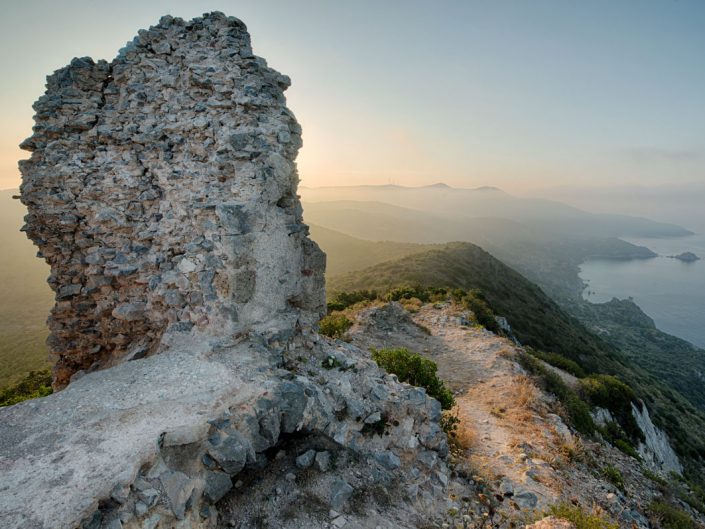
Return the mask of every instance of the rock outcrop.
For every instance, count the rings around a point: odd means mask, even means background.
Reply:
[[[50,318],[52,352],[58,357],[54,383],[62,391],[0,410],[0,517],[4,529],[197,529],[223,527],[404,527],[434,523],[447,512],[446,490],[453,485],[447,465],[448,442],[440,427],[441,406],[421,389],[404,384],[379,369],[366,351],[316,335],[315,324],[324,310],[324,255],[308,237],[298,199],[295,163],[301,131],[282,96],[290,81],[253,55],[243,23],[214,12],[188,22],[168,16],[140,35],[111,62],[77,59],[48,78],[47,93],[38,100],[35,134],[22,144],[33,156],[22,164],[22,200],[29,208],[25,229],[51,267],[50,283],[58,298]]]
[[[700,257],[695,254],[692,252],[683,252],[683,253],[676,255],[669,256],[669,257],[680,260],[681,261],[691,263],[700,260]]]
[[[86,375],[52,396],[0,409],[0,472],[0,519],[6,529],[109,529],[257,527],[265,516],[268,527],[322,527],[330,523],[330,509],[351,522],[351,527],[404,527],[440,516],[445,511],[444,492],[450,475],[443,459],[447,453],[446,437],[439,428],[440,404],[420,390],[400,383],[382,371],[358,349],[344,344],[335,347],[313,335],[307,347],[301,344],[289,353],[298,359],[289,363],[257,341],[193,340],[183,333],[163,353]],[[252,504],[259,483],[275,482],[263,501]],[[314,449],[315,462],[297,461]],[[233,513],[232,505],[243,504]]]
[[[324,310],[323,280],[324,256],[308,237],[296,191],[298,177],[294,160],[301,143],[301,131],[282,94],[291,82],[252,53],[249,36],[242,21],[214,13],[189,22],[167,16],[139,35],[110,63],[81,57],[48,77],[46,93],[35,103],[35,133],[22,144],[33,156],[20,164],[23,180],[20,196],[29,209],[25,229],[51,267],[50,284],[57,296],[50,320],[50,351],[57,356],[54,386],[64,388],[76,372],[95,370],[158,352],[162,335],[176,329],[205,333],[259,333],[271,340],[286,341],[297,326],[311,326]]]
[[[667,475],[671,473],[683,475],[683,467],[677,455],[671,445],[667,435],[664,431],[654,425],[650,417],[648,409],[644,403],[640,401],[640,407],[632,403],[632,414],[638,426],[645,436],[643,442],[639,442],[638,451],[645,464],[654,470],[662,472]]]

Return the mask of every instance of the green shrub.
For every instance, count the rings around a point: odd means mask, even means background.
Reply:
[[[525,370],[531,374],[538,376],[542,376],[547,371],[538,359],[533,356],[529,354],[520,354],[517,358],[518,362]]]
[[[466,291],[460,288],[455,288],[450,291],[450,296],[453,301],[458,303],[462,302],[463,298],[467,295]]]
[[[550,507],[548,514],[552,515],[556,517],[568,520],[574,524],[577,529],[619,529],[618,524],[612,522],[606,518],[596,514],[589,513],[577,506],[567,503],[563,503],[558,505]]]
[[[581,380],[580,389],[584,396],[594,405],[611,410],[619,410],[625,403],[629,404],[636,399],[634,392],[630,387],[615,377],[610,375],[599,374],[597,375],[592,375]]]
[[[582,367],[574,361],[567,358],[557,353],[550,352],[546,352],[527,347],[527,352],[549,364],[565,371],[579,378],[585,377],[586,373]]]
[[[570,388],[564,383],[560,376],[546,368],[539,359],[529,354],[520,354],[518,358],[520,364],[525,370],[539,378],[539,383],[544,390],[555,395],[564,407],[570,421],[574,428],[580,432],[587,435],[592,434],[595,430],[594,422],[590,413],[590,407]]]
[[[668,487],[668,482],[662,477],[645,467],[642,471],[643,475],[652,481],[663,487]]]
[[[429,396],[436,398],[441,404],[442,408],[446,410],[451,408],[454,404],[454,398],[451,392],[437,375],[437,366],[434,362],[404,348],[386,348],[384,349],[372,349],[372,357],[378,365],[388,372],[396,375],[401,381],[425,388]]]
[[[321,366],[325,369],[332,370],[330,369],[342,368],[343,365],[335,356],[329,355],[321,362]]]
[[[404,286],[393,288],[386,293],[385,298],[388,301],[399,301],[402,299],[409,299],[416,298],[424,302],[428,302],[430,298],[428,290],[418,285],[412,286]]]
[[[442,429],[451,440],[456,438],[459,424],[460,424],[460,420],[458,416],[452,412],[447,410],[443,412],[440,422],[440,425]]]
[[[477,322],[488,330],[496,333],[500,333],[500,329],[492,309],[482,295],[476,291],[472,291],[463,298],[463,303],[466,308],[472,311]]]
[[[592,434],[595,430],[595,425],[591,415],[589,406],[574,392],[571,389],[570,392],[563,403],[565,407],[571,423],[577,431],[586,435]]]
[[[50,369],[38,371],[32,371],[17,383],[0,391],[0,407],[13,405],[26,400],[46,396],[52,393],[52,389],[51,385],[52,379]]]
[[[635,448],[629,440],[622,439],[618,439],[614,442],[614,446],[627,455],[637,460],[641,461],[641,457]]]
[[[339,313],[333,313],[322,318],[319,323],[319,332],[324,335],[334,338],[341,338],[345,333],[353,324],[353,322],[343,314]]]
[[[580,380],[579,392],[582,398],[592,405],[608,409],[616,419],[630,440],[644,440],[644,435],[635,420],[632,411],[632,402],[636,403],[637,401],[634,391],[627,385],[614,376],[600,374],[598,375],[591,375]]]
[[[640,461],[641,457],[636,450],[629,436],[620,424],[614,421],[609,421],[597,429],[604,439],[624,453]]]
[[[610,465],[608,465],[602,469],[601,473],[604,478],[624,493],[625,487],[623,477],[620,471],[616,468]]]
[[[572,392],[559,375],[552,371],[546,369],[542,377],[543,386],[545,390],[555,395],[560,401],[565,402],[568,396]]]
[[[657,520],[661,527],[665,529],[694,529],[695,527],[693,520],[687,513],[663,501],[654,500],[649,506],[648,510],[650,515]]]
[[[378,299],[377,291],[373,290],[356,290],[358,291],[344,292],[337,292],[327,304],[328,312],[341,311],[351,306],[364,301],[372,301]]]

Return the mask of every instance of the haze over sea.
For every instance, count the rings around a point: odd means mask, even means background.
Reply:
[[[594,303],[606,302],[615,297],[621,299],[632,297],[645,313],[654,319],[657,327],[661,330],[689,341],[705,349],[705,234],[701,233],[692,236],[677,238],[626,239],[632,243],[648,247],[660,256],[645,260],[617,261],[593,260],[582,264],[580,277],[589,283],[583,297]],[[666,257],[679,254],[688,250],[699,256],[702,260],[690,263]]]

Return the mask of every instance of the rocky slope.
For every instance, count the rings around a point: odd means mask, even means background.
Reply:
[[[619,527],[659,527],[650,516],[649,505],[664,496],[663,485],[655,481],[647,460],[641,463],[604,442],[582,436],[565,422],[561,406],[553,396],[542,391],[517,363],[519,356],[527,353],[516,343],[471,324],[472,314],[450,303],[425,304],[411,315],[397,303],[358,310],[355,323],[348,335],[352,343],[363,348],[404,347],[421,353],[437,362],[440,377],[448,382],[456,394],[457,407],[455,411],[461,420],[460,431],[465,444],[456,455],[453,467],[456,473],[469,476],[475,481],[471,501],[457,503],[458,517],[470,513],[465,527],[517,527],[555,505],[567,504],[578,506],[585,512],[593,511],[615,521]],[[684,502],[676,500],[681,507],[702,524],[705,518]],[[654,429],[653,424],[643,420],[646,412],[638,413],[646,429]],[[663,437],[653,432],[647,439]],[[657,472],[665,477],[667,469]]]

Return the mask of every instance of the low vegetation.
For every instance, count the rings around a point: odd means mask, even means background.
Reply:
[[[376,290],[358,290],[357,291],[345,292],[340,292],[334,295],[332,299],[327,304],[327,308],[329,313],[336,311],[341,311],[358,303],[380,299]]]
[[[324,335],[333,338],[342,338],[347,331],[354,324],[348,317],[341,313],[332,313],[322,318],[319,323],[319,332]]]
[[[471,310],[478,323],[487,329],[498,334],[501,332],[494,313],[492,309],[481,291],[474,289],[467,293],[462,299],[462,303],[467,309]]]
[[[52,389],[51,385],[52,379],[50,369],[38,371],[32,371],[18,382],[0,391],[0,407],[12,405],[30,399],[47,396],[52,393]]]
[[[599,512],[589,512],[577,506],[567,503],[563,503],[550,507],[547,515],[551,515],[557,518],[568,520],[574,524],[576,529],[619,529],[619,525],[613,522]]]
[[[388,372],[396,375],[400,381],[424,388],[429,396],[437,399],[441,404],[442,409],[449,410],[454,406],[455,402],[452,392],[437,375],[437,366],[434,362],[404,348],[386,348],[382,349],[372,349],[372,357],[378,365]]]
[[[540,385],[544,390],[556,396],[562,405],[569,421],[575,429],[584,434],[590,434],[594,433],[596,428],[591,416],[588,404],[581,399],[577,393],[565,384],[558,374],[550,370],[535,357],[529,354],[521,354],[518,359],[520,364],[530,373],[537,377]]]
[[[608,465],[602,469],[601,473],[604,478],[618,489],[623,492],[625,491],[624,479],[621,472],[616,468],[610,465]]]
[[[576,362],[557,353],[541,351],[530,347],[525,348],[529,353],[550,365],[551,365],[569,373],[579,378],[583,378],[587,375],[584,369]]]
[[[664,501],[656,500],[649,505],[648,511],[650,516],[658,525],[661,529],[695,529],[695,525],[693,519],[685,512]]]
[[[497,334],[502,334],[497,322],[495,313],[482,291],[475,289],[468,291],[458,288],[451,289],[440,287],[425,287],[418,285],[403,285],[385,290],[366,290],[343,291],[333,294],[327,305],[329,316],[360,304],[380,301],[387,302],[392,301],[399,302],[407,310],[412,313],[418,311],[423,303],[431,302],[452,301],[460,304],[467,309],[471,311],[478,324]]]
[[[610,375],[598,374],[581,379],[578,392],[584,400],[592,405],[607,409],[616,419],[619,427],[624,431],[626,437],[617,430],[608,436],[614,441],[620,439],[624,442],[644,440],[644,434],[638,426],[632,412],[632,404],[639,405],[634,392],[629,386],[616,377]]]

